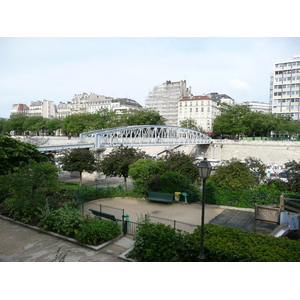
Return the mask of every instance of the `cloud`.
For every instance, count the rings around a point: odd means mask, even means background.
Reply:
[[[229,83],[228,85],[230,90],[231,90],[233,94],[235,94],[239,96],[245,96],[250,95],[251,91],[251,86],[245,82],[242,81],[238,79],[232,79]]]

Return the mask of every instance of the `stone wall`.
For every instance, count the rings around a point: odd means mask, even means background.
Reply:
[[[250,156],[256,158],[261,159],[263,163],[268,164],[275,163],[279,165],[282,165],[290,160],[294,160],[298,162],[300,158],[300,141],[252,141],[242,140],[238,141],[230,140],[213,140],[206,153],[207,158],[225,160],[229,160],[232,158],[236,158],[242,160]]]

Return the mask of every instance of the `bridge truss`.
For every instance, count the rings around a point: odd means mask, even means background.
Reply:
[[[211,138],[203,133],[193,130],[176,126],[158,125],[140,125],[138,126],[132,126],[112,128],[87,132],[80,134],[80,143],[88,144],[93,142],[96,148],[100,147],[125,146],[139,146],[170,145],[177,145],[200,144],[211,144]]]

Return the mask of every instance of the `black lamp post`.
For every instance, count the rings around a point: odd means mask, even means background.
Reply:
[[[203,180],[202,201],[202,210],[201,227],[201,231],[200,250],[199,261],[204,261],[205,258],[204,253],[204,226],[205,206],[205,183],[206,179],[210,177],[210,174],[212,169],[211,165],[207,160],[205,157],[204,160],[200,162],[199,166],[198,164],[199,175],[202,180]]]

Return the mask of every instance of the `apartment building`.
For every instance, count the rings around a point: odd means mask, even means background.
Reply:
[[[155,109],[159,112],[161,116],[167,119],[166,124],[172,126],[178,126],[178,101],[183,98],[191,95],[191,91],[187,87],[185,79],[184,81],[180,81],[176,82],[167,81],[160,85],[155,86],[151,92],[149,92],[148,96],[145,101],[145,107]]]
[[[189,96],[181,98],[178,102],[178,127],[180,124],[180,122],[186,119],[193,119],[196,121],[197,125],[201,127],[205,132],[212,132],[212,125],[214,120],[216,116],[220,114],[220,110],[218,109],[218,105],[219,101],[213,99],[207,95],[201,96]]]
[[[115,111],[119,114],[129,110],[141,109],[143,107],[134,100],[126,98],[120,98],[114,99],[114,98],[101,95],[98,95],[94,93],[84,93],[80,94],[75,94],[71,101],[66,102],[60,102],[57,106],[51,101],[46,100],[40,101],[32,101],[29,108],[24,104],[14,104],[11,110],[11,114],[16,113],[25,113],[25,106],[28,108],[27,111],[28,116],[42,116],[45,118],[64,118],[71,114],[82,113],[91,113],[93,114],[102,109],[108,108],[107,109]]]
[[[29,110],[29,107],[25,104],[14,104],[13,103],[12,108],[10,112],[10,116],[11,115],[19,113],[23,114],[27,114]]]
[[[240,104],[243,105],[248,105],[251,111],[267,113],[270,113],[270,104],[268,103],[256,101],[250,101],[248,102],[244,102]]]
[[[276,62],[274,68],[274,72],[271,76],[270,93],[270,101],[271,113],[276,114],[291,115],[294,120],[300,120],[300,53],[291,59]]]
[[[41,101],[39,100],[37,101],[31,101],[31,103],[29,107],[28,115],[31,116],[41,116],[44,118],[52,118],[56,117],[56,107],[53,102],[54,101],[45,100]]]

